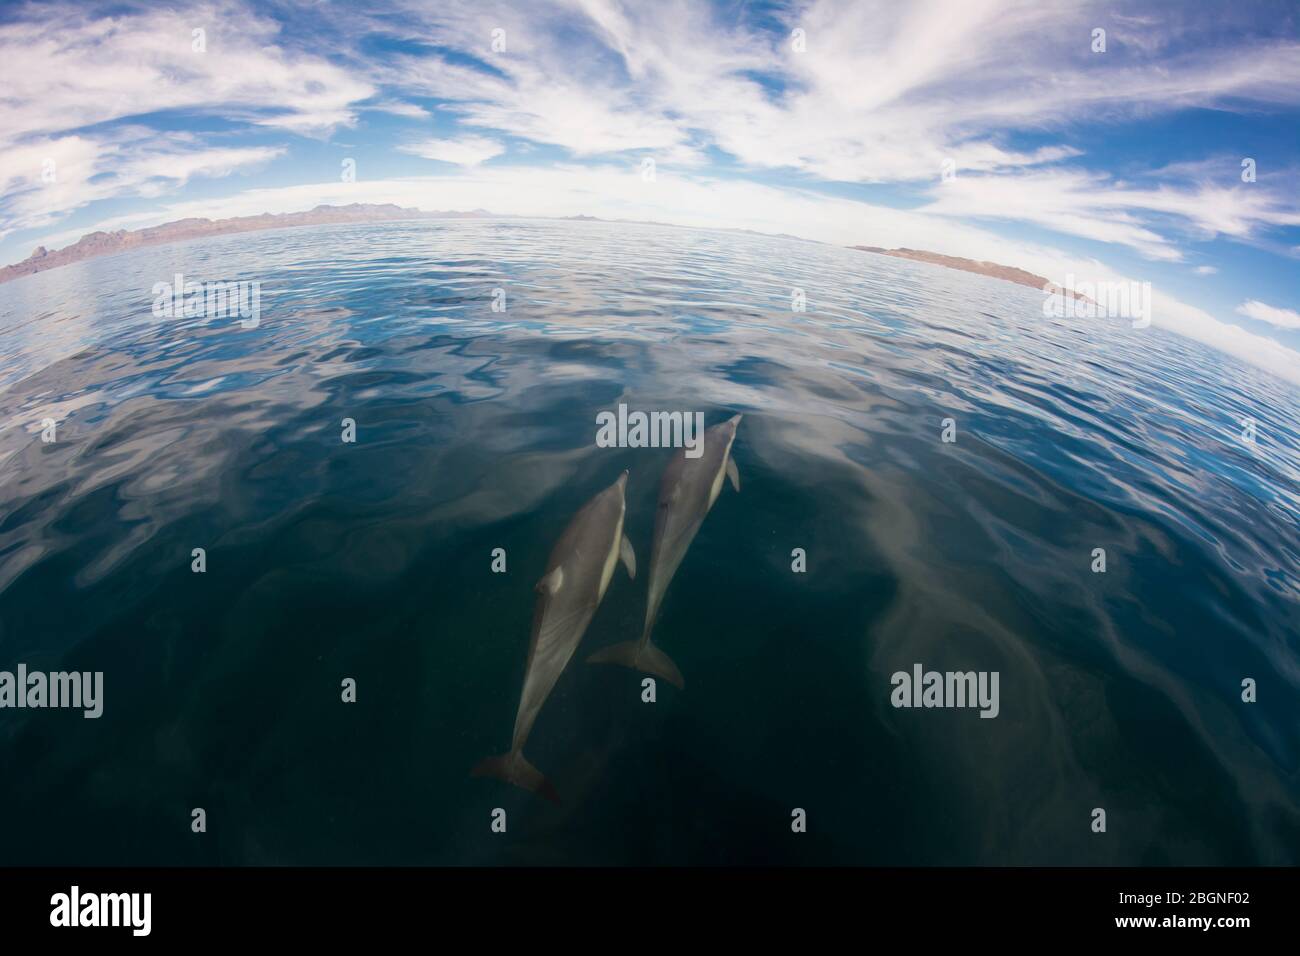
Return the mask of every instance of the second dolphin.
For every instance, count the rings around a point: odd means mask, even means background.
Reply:
[[[687,458],[684,449],[677,452],[666,469],[660,484],[649,579],[648,602],[643,632],[639,640],[617,643],[588,657],[588,663],[615,663],[660,676],[679,688],[684,686],[683,678],[674,662],[649,640],[665,591],[722,488],[724,478],[729,478],[735,490],[739,492],[739,474],[730,454],[741,415],[737,415],[706,430],[703,437],[703,451],[699,458]]]

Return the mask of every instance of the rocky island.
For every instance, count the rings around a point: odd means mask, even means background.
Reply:
[[[870,246],[851,246],[856,250],[939,265],[953,269],[1000,279],[1041,290],[1049,286],[1055,291],[1084,302],[1092,302],[1090,298],[1071,289],[1063,288],[1047,279],[1024,270],[991,262],[974,260],[921,250],[904,248],[888,249]]]

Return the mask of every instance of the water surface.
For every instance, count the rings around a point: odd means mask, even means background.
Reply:
[[[106,710],[99,721],[62,711],[0,710],[0,863],[501,863],[1208,864],[1300,862],[1300,534],[1300,400],[1295,387],[1157,328],[1043,318],[1039,292],[988,278],[811,243],[663,227],[505,220],[344,226],[267,232],[130,252],[0,286],[0,668],[103,670]],[[724,490],[668,592],[655,634],[688,681],[642,704],[639,674],[581,662],[592,650],[639,634],[658,481],[670,451],[595,447],[596,414],[618,405],[704,412],[707,425],[744,412],[734,451],[743,491]],[[644,573],[633,583],[620,571],[526,748],[566,799],[558,808],[467,770],[508,745],[524,667],[536,580],[570,516],[629,467],[627,528]],[[890,675],[920,662],[930,669],[999,671],[1001,712],[892,709]],[[262,323],[153,317],[151,287],[178,272],[195,281],[260,281]],[[190,832],[192,807],[208,811],[208,833]],[[490,573],[492,549],[507,549],[508,573]],[[508,811],[508,834],[488,830],[495,807]],[[790,833],[794,807],[808,811],[808,833]],[[358,681],[358,703],[339,701],[345,677]],[[39,440],[44,418],[59,420],[56,443]],[[1109,814],[1105,835],[1090,831],[1093,807]],[[1241,702],[1242,679],[1258,681],[1258,702]],[[189,570],[196,547],[207,549],[207,573]],[[792,549],[807,551],[807,573],[791,572]],[[1092,574],[1093,549],[1106,549],[1107,573]],[[357,422],[357,443],[341,442],[343,418]],[[1241,441],[1241,419],[1256,420],[1256,443]],[[805,290],[807,312],[791,311],[793,289]],[[492,312],[493,289],[506,290],[506,312]],[[958,440],[939,440],[948,417]]]

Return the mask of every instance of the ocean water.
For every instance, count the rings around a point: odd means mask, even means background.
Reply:
[[[606,223],[499,221],[401,223],[276,231],[135,251],[0,285],[0,669],[103,671],[104,712],[0,709],[0,864],[1233,864],[1300,863],[1300,389],[1153,326],[1044,318],[1040,292],[990,279],[818,244],[740,234]],[[744,412],[734,449],[742,491],[724,488],[669,589],[654,635],[687,678],[644,704],[639,673],[583,663],[591,651],[640,634],[657,487],[670,450],[596,447],[596,415],[622,403],[632,409],[702,411],[707,425]],[[543,710],[525,751],[562,794],[560,806],[468,770],[508,746],[525,664],[536,581],[569,518],[628,467],[627,529],[643,573],[615,576],[578,652]],[[179,272],[192,281],[259,280],[261,323],[153,316],[151,287]],[[891,674],[924,669],[999,673],[999,712],[891,707]],[[507,573],[491,573],[492,549],[506,549]],[[206,548],[207,572],[191,572],[192,549]],[[207,811],[207,833],[190,831],[194,807]],[[507,833],[491,832],[493,809],[506,810]],[[357,702],[341,702],[343,679],[356,680]],[[1094,548],[1106,549],[1107,572],[1092,573]],[[807,812],[807,833],[791,832],[794,809]],[[1106,833],[1093,833],[1093,808],[1106,809]],[[356,443],[341,441],[343,418],[356,421]],[[40,440],[45,418],[57,420],[56,442]],[[1242,680],[1256,681],[1257,701],[1242,702]],[[793,289],[805,290],[807,311],[791,311]]]

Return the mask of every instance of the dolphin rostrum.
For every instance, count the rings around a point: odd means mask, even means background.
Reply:
[[[684,686],[682,676],[673,661],[649,640],[666,589],[722,488],[724,477],[729,478],[735,490],[739,491],[739,474],[730,454],[741,415],[737,415],[706,430],[703,437],[703,453],[697,458],[687,458],[684,448],[677,452],[664,472],[660,485],[649,576],[649,594],[643,632],[639,640],[615,644],[588,657],[588,663],[615,663],[660,676],[679,688]]]
[[[626,469],[612,485],[595,496],[576,514],[551,551],[545,574],[539,581],[527,665],[510,751],[503,755],[485,759],[474,767],[471,776],[492,776],[559,802],[555,788],[521,753],[541,709],[584,634],[612,578],[616,564],[621,559],[632,579],[636,572],[634,553],[623,531],[627,474]]]

